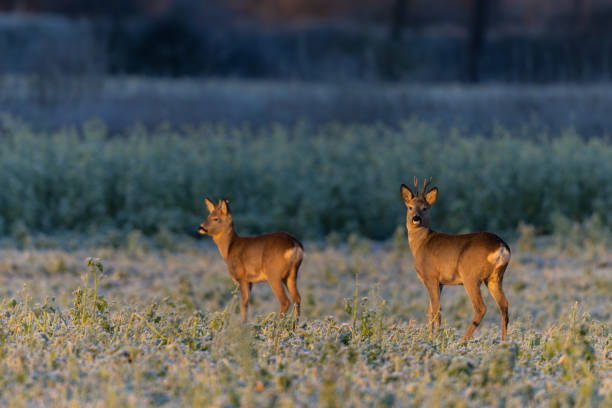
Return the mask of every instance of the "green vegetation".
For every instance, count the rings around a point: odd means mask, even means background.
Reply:
[[[36,133],[25,124],[3,117],[0,126],[0,405],[18,406],[330,406],[604,406],[612,404],[612,316],[611,305],[612,146],[608,138],[582,138],[570,131],[551,137],[528,138],[497,128],[491,138],[462,134],[411,120],[395,128],[381,125],[270,126],[254,131],[247,127],[202,126],[174,129],[166,124],[151,132],[138,125],[124,134],[112,135],[99,121],[50,133]],[[513,257],[504,282],[510,306],[509,341],[500,343],[499,313],[490,295],[485,295],[488,311],[472,342],[456,344],[473,314],[470,303],[462,287],[446,288],[442,299],[443,329],[429,339],[426,319],[427,295],[414,273],[403,224],[404,210],[398,185],[412,182],[412,176],[432,176],[441,193],[432,217],[436,229],[454,232],[486,228],[513,237]],[[286,229],[305,241],[306,256],[299,277],[303,316],[298,322],[292,314],[281,320],[276,317],[277,303],[267,284],[255,285],[248,325],[239,324],[237,292],[218,253],[210,241],[190,238],[205,215],[204,196],[229,198],[240,234]]]
[[[17,250],[8,241],[0,252],[0,404],[4,406],[105,406],[122,407],[151,406],[353,406],[374,407],[397,406],[528,406],[591,407],[612,405],[612,312],[609,305],[612,288],[611,254],[608,250],[584,251],[571,258],[553,249],[515,251],[505,281],[511,315],[508,342],[500,343],[499,314],[491,297],[485,294],[488,311],[472,342],[456,345],[471,317],[471,307],[462,287],[446,287],[443,299],[443,329],[430,340],[426,323],[427,296],[415,275],[409,253],[397,243],[375,244],[354,236],[346,247],[306,245],[307,254],[300,277],[304,316],[296,325],[292,315],[279,321],[274,313],[278,304],[266,284],[255,285],[248,325],[240,325],[236,290],[216,249],[184,240],[173,253],[135,244],[140,240],[132,237],[129,247],[116,249],[82,241],[76,250],[46,249]],[[86,259],[91,254],[104,260]]]
[[[535,226],[537,234],[554,232],[556,227],[570,231],[575,223],[589,225],[596,233],[607,230],[612,223],[612,146],[606,138],[583,139],[569,131],[555,137],[518,138],[499,128],[491,138],[467,137],[458,131],[444,132],[432,126],[411,120],[396,128],[381,125],[273,126],[253,132],[246,127],[203,126],[176,130],[164,125],[152,132],[137,126],[125,134],[110,138],[103,124],[93,121],[78,129],[70,128],[49,134],[35,133],[25,125],[3,117],[0,144],[0,233],[20,239],[26,233],[68,230],[97,234],[109,230],[139,230],[146,234],[170,232],[193,233],[205,214],[203,196],[229,198],[240,234],[284,229],[303,239],[324,237],[331,233],[355,233],[375,239],[389,238],[403,221],[404,209],[398,191],[401,182],[410,184],[413,176],[432,176],[441,193],[433,214],[433,226],[439,230],[454,232],[487,229],[502,233],[513,233],[521,223]]]

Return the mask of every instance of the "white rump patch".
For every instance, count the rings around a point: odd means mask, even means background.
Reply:
[[[506,247],[502,245],[499,249],[489,254],[487,258],[488,262],[496,266],[500,266],[508,263],[510,259],[510,253]]]
[[[297,247],[293,248],[292,248],[285,251],[283,257],[288,261],[293,261],[298,259],[302,252],[301,248]]]

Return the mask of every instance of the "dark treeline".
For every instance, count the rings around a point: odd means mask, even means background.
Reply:
[[[421,1],[401,0],[375,3],[360,0],[352,6],[345,2],[333,1],[326,7],[307,4],[296,0],[291,7],[277,9],[255,4],[246,0],[225,2],[214,1],[202,3],[187,0],[159,2],[116,1],[97,3],[68,1],[46,2],[32,1],[19,3],[28,14],[4,15],[0,20],[0,50],[6,62],[1,68],[4,73],[24,73],[52,70],[66,74],[92,74],[175,76],[202,76],[336,81],[347,80],[484,82],[497,81],[524,82],[589,81],[609,80],[612,76],[612,33],[603,21],[611,7],[602,2],[595,11],[590,2],[575,1],[555,14],[492,0],[434,2],[430,11]],[[0,8],[7,12],[20,9],[6,1]],[[45,46],[36,46],[42,37]]]
[[[470,40],[462,36],[412,33],[404,35],[400,41],[390,41],[375,29],[365,30],[361,28],[324,26],[270,31],[252,28],[188,31],[183,26],[166,23],[152,24],[143,31],[130,36],[115,36],[121,40],[112,44],[113,55],[107,67],[113,75],[125,73],[147,75],[238,77],[249,78],[276,78],[306,80],[380,80],[387,81],[404,80],[421,82],[458,81],[550,82],[608,80],[612,78],[612,34],[605,36],[587,33],[572,35],[505,35],[483,41],[475,60]]]

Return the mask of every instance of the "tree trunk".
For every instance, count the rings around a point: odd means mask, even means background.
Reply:
[[[572,23],[574,31],[579,31],[585,29],[583,28],[588,27],[588,23],[590,18],[591,10],[591,0],[573,0],[572,15]]]
[[[469,82],[476,83],[480,81],[479,70],[479,65],[482,49],[484,43],[486,31],[486,22],[487,0],[473,0],[473,9],[469,40],[468,63],[468,78]]]
[[[404,25],[405,25],[406,15],[409,0],[395,0],[393,8],[392,15],[390,34],[390,38],[395,41],[400,39]]]

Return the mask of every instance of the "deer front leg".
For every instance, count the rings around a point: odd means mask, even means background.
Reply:
[[[436,329],[439,330],[441,326],[441,295],[443,287],[443,285],[442,284],[438,284],[438,307],[437,311],[435,315],[436,319]]]
[[[241,306],[241,313],[242,323],[246,323],[247,319],[248,303],[251,285],[251,284],[246,282],[246,280],[242,280],[240,283]]]
[[[441,324],[440,305],[440,287],[439,282],[433,281],[425,284],[429,294],[430,299],[430,303],[428,311],[428,321],[430,328],[430,337],[433,337],[434,327],[434,323],[437,330],[439,329]]]

